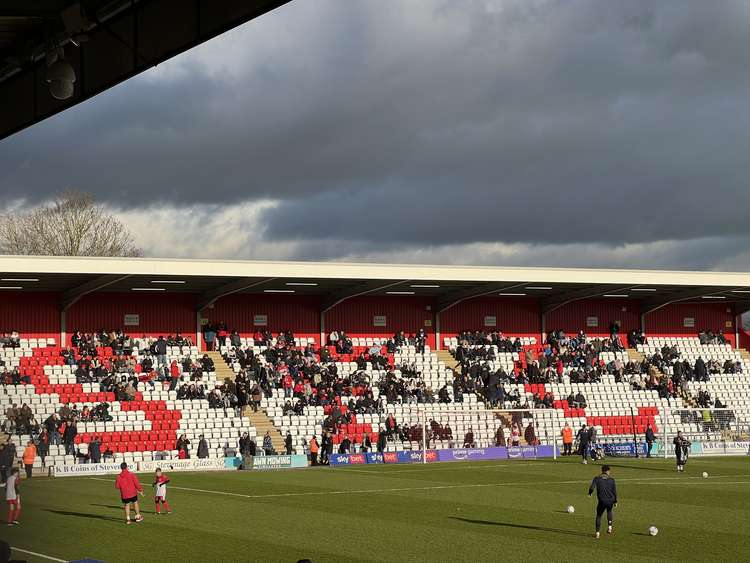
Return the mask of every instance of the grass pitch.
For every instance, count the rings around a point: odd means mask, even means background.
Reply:
[[[25,553],[31,551],[62,561],[89,558],[112,562],[166,562],[296,561],[304,557],[314,561],[579,561],[750,560],[750,458],[692,458],[684,474],[676,473],[673,461],[608,459],[621,501],[615,515],[615,534],[596,540],[593,536],[595,500],[585,496],[591,478],[600,471],[597,464],[581,465],[578,458],[551,461],[463,462],[422,465],[388,465],[267,472],[167,473],[172,481],[167,494],[174,513],[156,517],[149,486],[151,475],[139,474],[147,493],[142,505],[145,522],[126,526],[112,476],[25,480],[22,484],[23,513],[21,526],[0,528],[0,537],[26,552],[13,552],[16,559],[51,561]],[[646,531],[652,524],[660,529],[659,535],[651,538]],[[573,515],[564,512],[569,504],[576,508]]]

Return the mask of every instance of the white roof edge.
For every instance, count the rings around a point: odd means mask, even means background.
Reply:
[[[59,273],[116,274],[182,276],[258,277],[343,279],[399,279],[419,281],[533,282],[542,283],[590,283],[594,284],[712,286],[750,287],[750,273],[742,272],[644,270],[565,268],[387,264],[334,262],[303,262],[141,258],[64,257],[41,256],[0,256],[0,273],[35,273],[44,274]]]

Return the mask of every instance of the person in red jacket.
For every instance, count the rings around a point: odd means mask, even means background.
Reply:
[[[143,495],[143,490],[141,485],[135,474],[131,473],[128,469],[126,462],[121,462],[121,472],[117,477],[115,483],[115,488],[119,490],[122,502],[124,506],[126,518],[126,524],[131,524],[130,514],[131,510],[131,504],[134,508],[136,513],[135,522],[140,522],[144,519],[140,513],[138,499],[138,494]]]

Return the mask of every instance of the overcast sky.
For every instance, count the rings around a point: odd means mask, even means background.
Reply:
[[[453,0],[297,0],[0,143],[0,184],[3,194],[32,205],[67,187],[88,191],[120,213],[149,256],[350,260],[503,265],[594,266],[746,270],[750,268],[750,191],[747,184],[750,149],[750,5],[747,1]]]

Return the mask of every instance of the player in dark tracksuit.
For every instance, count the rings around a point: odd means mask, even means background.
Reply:
[[[613,510],[617,505],[617,496],[615,480],[610,475],[610,467],[607,465],[603,465],[601,474],[593,479],[588,492],[590,498],[596,489],[598,503],[596,513],[595,528],[596,526],[596,538],[600,538],[601,518],[605,510],[607,513],[608,526],[607,533],[611,534],[613,530]]]

